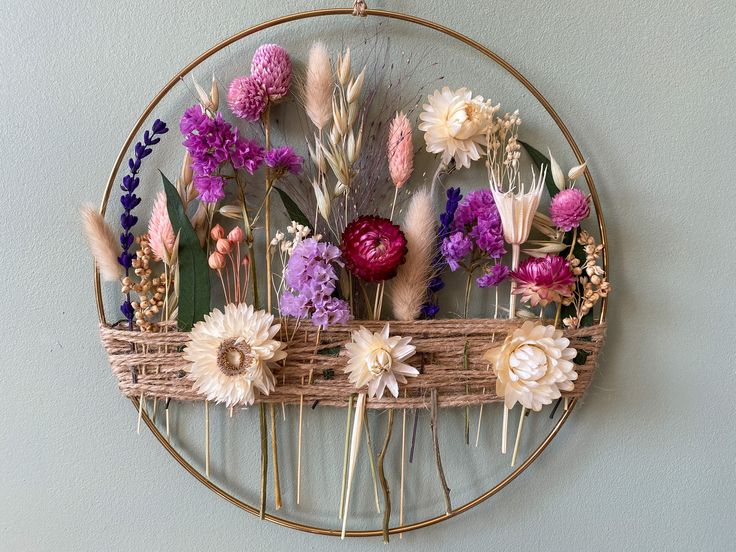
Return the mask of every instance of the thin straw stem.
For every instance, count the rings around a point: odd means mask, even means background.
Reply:
[[[267,471],[268,473],[268,452],[267,429],[265,406],[262,402],[259,406],[259,422],[260,430],[261,452],[261,471],[260,494],[260,501],[259,516],[261,520],[265,519],[266,501]]]
[[[515,467],[519,446],[526,412],[526,408],[522,406],[514,447],[512,457],[511,463],[511,467]]]
[[[275,406],[273,403],[269,405],[270,410],[271,430],[271,444],[273,459],[274,492],[274,506],[277,511],[282,507],[282,499],[281,495],[279,471],[278,456],[278,450],[277,427]]]
[[[377,513],[380,513],[380,505],[378,493],[378,482],[377,480],[375,463],[371,435],[369,425],[368,415],[366,411],[365,417],[366,416],[364,425],[365,427],[365,433],[367,453],[368,454],[371,473],[373,484],[374,496]]]
[[[391,511],[391,503],[389,486],[385,476],[384,467],[384,462],[388,447],[391,438],[394,419],[394,409],[389,409],[387,424],[386,435],[381,452],[378,459],[378,471],[384,497],[383,532],[383,543],[389,543],[389,526]]]
[[[432,434],[436,466],[441,485],[445,504],[446,514],[450,514],[452,510],[450,495],[450,490],[447,484],[442,464],[439,446],[437,414],[438,407],[437,404],[437,393],[436,389],[431,389],[431,414],[430,423]]]
[[[350,426],[354,395],[351,394],[349,398],[346,420],[346,425],[344,445],[343,464],[342,478],[340,503],[339,518],[342,519],[344,506],[345,492],[347,477],[347,472],[350,436]]]

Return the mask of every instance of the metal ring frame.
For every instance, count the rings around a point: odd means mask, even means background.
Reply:
[[[143,124],[164,96],[184,77],[201,63],[228,46],[248,36],[269,28],[300,20],[333,15],[353,15],[353,8],[333,8],[299,12],[258,24],[240,32],[221,42],[202,54],[177,73],[161,90],[146,107],[129,134],[115,161],[106,186],[99,212],[104,215],[120,166]],[[391,11],[368,9],[365,15],[404,21],[443,33],[479,51],[504,69],[527,89],[547,111],[563,134],[579,163],[584,161],[583,155],[566,126],[549,102],[519,71],[498,55],[474,40],[458,32],[433,22],[411,15]],[[463,513],[491,497],[520,475],[545,449],[568,419],[577,402],[575,398],[545,439],[525,460],[520,466],[489,490],[451,512],[410,524],[391,527],[388,533],[397,534],[430,526]],[[147,415],[142,414],[146,425],[161,444],[183,468],[209,489],[231,503],[251,514],[259,516],[258,509],[238,499],[208,479],[187,461],[166,439]],[[596,189],[590,172],[586,169],[585,177],[595,208],[603,252],[602,260],[604,269],[608,272],[608,252],[605,226]],[[282,526],[320,535],[339,536],[340,530],[307,525],[266,513],[265,519]],[[106,324],[99,272],[95,270],[94,285],[99,319],[101,323]],[[349,537],[364,537],[381,536],[382,530],[347,531]],[[600,322],[605,320],[608,298],[604,298],[601,305]],[[138,410],[138,400],[132,399],[133,404]]]

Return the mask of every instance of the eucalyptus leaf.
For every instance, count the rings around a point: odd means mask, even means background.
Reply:
[[[203,319],[210,310],[210,289],[209,268],[206,255],[200,245],[199,239],[187,215],[175,186],[161,173],[164,189],[166,194],[168,214],[174,231],[179,236],[178,257],[178,278],[179,296],[177,320],[179,331],[190,331],[195,323]]]
[[[278,193],[287,212],[291,220],[307,227],[312,228],[312,225],[310,224],[308,219],[287,193],[278,187],[273,187]]]

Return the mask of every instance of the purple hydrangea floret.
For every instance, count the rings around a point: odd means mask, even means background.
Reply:
[[[284,272],[285,283],[288,289],[282,294],[279,304],[280,311],[283,316],[290,316],[302,319],[311,319],[314,325],[324,329],[332,325],[346,323],[350,317],[349,305],[344,300],[333,297],[338,279],[335,265],[344,265],[340,259],[340,250],[336,246],[309,238],[301,242],[294,248]]]

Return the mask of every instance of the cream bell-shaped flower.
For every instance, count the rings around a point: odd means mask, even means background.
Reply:
[[[471,90],[463,88],[454,91],[444,86],[441,91],[436,91],[428,97],[428,103],[423,105],[423,112],[418,116],[421,121],[417,127],[424,132],[427,151],[431,153],[441,153],[443,163],[448,164],[453,158],[458,168],[470,167],[471,162],[480,159],[483,152],[479,144],[485,144],[486,138],[485,133],[492,121],[493,115],[498,110],[498,106],[492,106],[490,101],[478,96],[473,99]]]
[[[188,376],[194,383],[193,388],[210,400],[230,406],[254,404],[257,389],[267,395],[275,389],[275,379],[268,365],[286,358],[285,344],[273,338],[280,330],[280,324],[273,324],[274,317],[262,310],[255,311],[253,306],[242,304],[227,304],[223,312],[215,309],[201,321],[195,324],[191,332],[191,340],[184,350],[184,358],[191,363],[187,368]]]
[[[398,397],[399,391],[398,385],[407,383],[406,377],[415,377],[419,374],[418,370],[402,361],[414,355],[417,347],[410,345],[411,337],[389,336],[389,323],[379,332],[374,333],[363,327],[352,332],[352,342],[345,345],[349,358],[345,371],[349,376],[349,380],[358,389],[368,386],[367,396],[382,398],[386,387],[394,397]]]
[[[504,398],[505,407],[510,410],[518,402],[525,408],[537,411],[561,396],[561,391],[571,391],[578,376],[574,369],[573,360],[577,353],[576,349],[569,347],[569,340],[562,336],[563,332],[550,325],[545,326],[528,320],[508,336],[502,346],[490,350],[483,357],[491,364],[497,377],[496,388],[497,395]]]
[[[491,183],[491,189],[501,220],[506,242],[513,245],[521,245],[528,239],[532,226],[535,214],[538,208],[547,170],[546,165],[537,177],[532,168],[532,183],[527,191],[522,183],[519,188],[503,192],[500,184],[494,176]]]

